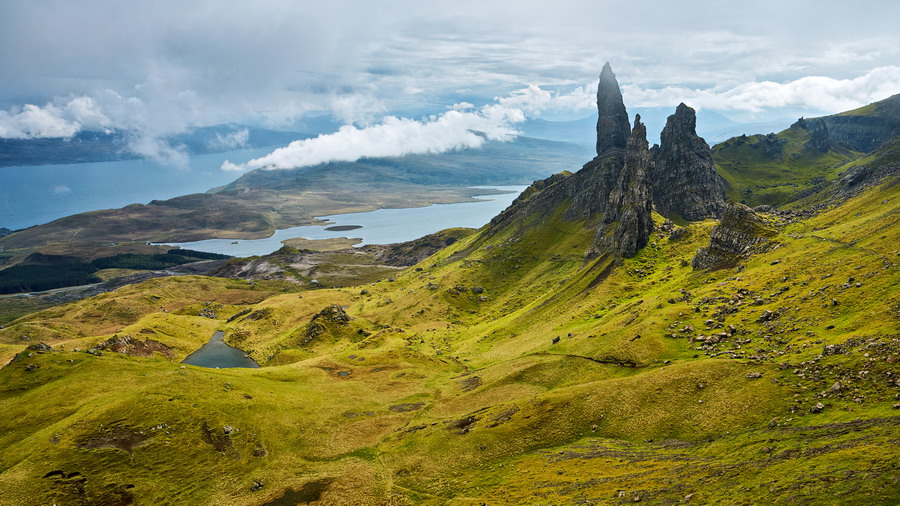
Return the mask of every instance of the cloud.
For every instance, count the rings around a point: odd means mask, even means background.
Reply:
[[[431,116],[423,120],[417,120],[387,116],[379,124],[363,128],[347,125],[342,127],[335,133],[292,142],[286,147],[277,149],[268,155],[239,165],[226,161],[221,166],[222,170],[273,169],[285,169],[316,165],[336,161],[355,161],[365,157],[392,157],[413,154],[437,153],[460,149],[480,147],[485,141],[506,141],[517,133],[513,126],[526,120],[521,110],[493,104],[471,112],[451,110],[437,116]]]
[[[470,110],[476,108],[473,103],[463,101],[465,102],[459,102],[446,107],[450,110],[461,111],[465,111]]]
[[[341,95],[333,97],[331,103],[331,111],[334,116],[345,124],[368,125],[375,121],[378,116],[386,114],[387,110],[383,103],[373,97],[359,94],[350,94],[348,95]]]
[[[660,107],[685,102],[695,107],[726,111],[760,112],[766,109],[775,109],[793,107],[805,108],[817,111],[837,112],[855,108],[887,97],[900,92],[900,66],[888,66],[874,69],[861,76],[851,79],[838,79],[822,76],[809,76],[784,83],[768,81],[752,82],[730,87],[714,87],[706,89],[692,89],[684,87],[666,87],[659,89],[647,89],[634,85],[624,87],[623,94],[628,105],[640,107]]]
[[[676,3],[663,0],[639,0],[635,5],[609,1],[561,0],[550,9],[540,0],[497,1],[465,0],[446,4],[349,0],[313,3],[283,0],[220,4],[210,0],[135,2],[46,0],[41,2],[0,2],[0,33],[8,44],[0,51],[3,85],[0,89],[0,137],[23,138],[72,135],[82,130],[113,129],[127,132],[133,150],[178,161],[180,150],[159,140],[191,128],[232,122],[295,131],[304,117],[329,113],[360,130],[381,124],[385,115],[421,118],[451,109],[471,113],[500,95],[503,107],[546,118],[563,109],[572,115],[592,112],[597,72],[608,59],[618,74],[628,106],[672,106],[683,100],[695,106],[726,111],[772,111],[779,118],[779,104],[835,112],[898,92],[889,85],[896,73],[853,85],[840,84],[900,62],[899,2],[857,2],[851,10],[837,0],[757,0],[750,9],[715,0]]]
[[[189,167],[189,156],[187,149],[184,145],[173,146],[164,140],[145,133],[137,133],[129,137],[128,142],[128,149],[134,153],[144,157],[153,159],[170,166],[184,168]]]
[[[209,144],[211,148],[229,150],[236,149],[245,146],[249,139],[249,129],[244,128],[223,134],[216,132],[216,139],[210,142]]]
[[[548,91],[535,84],[531,84],[526,88],[511,92],[509,96],[497,99],[498,103],[505,107],[518,108],[530,116],[539,117],[544,110],[551,110],[557,112],[580,112],[593,110],[596,106],[596,95],[597,83],[595,82],[589,89],[588,85],[576,87],[573,91],[561,94]]]

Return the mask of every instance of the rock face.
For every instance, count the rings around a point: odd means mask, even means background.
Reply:
[[[622,257],[630,257],[646,245],[653,228],[652,208],[651,174],[653,164],[646,135],[646,127],[640,120],[640,115],[636,115],[634,126],[626,145],[624,166],[616,183],[609,196],[609,204],[601,227],[597,232],[591,254],[610,252]]]
[[[596,149],[599,156],[610,150],[625,148],[631,130],[627,113],[615,74],[607,61],[601,72],[597,95],[598,116]]]
[[[832,147],[838,146],[864,152],[874,151],[900,134],[900,93],[857,110],[819,118],[806,119],[807,124],[816,129],[817,120],[821,119],[827,128],[825,133]]]
[[[653,200],[658,212],[667,217],[694,221],[720,216],[725,206],[724,182],[715,169],[710,148],[704,140],[696,134],[696,117],[694,109],[682,103],[677,108],[675,114],[669,116],[661,135],[661,143],[658,150],[654,150],[655,168],[653,182],[654,189]]]
[[[733,202],[728,202],[719,225],[712,228],[709,245],[698,250],[692,262],[692,266],[694,270],[731,266],[741,258],[751,254],[768,250],[772,247],[771,239],[777,232],[749,207]]]
[[[818,119],[813,122],[806,123],[809,134],[809,139],[804,145],[805,147],[823,152],[827,152],[832,147],[830,139],[827,125],[824,120]]]

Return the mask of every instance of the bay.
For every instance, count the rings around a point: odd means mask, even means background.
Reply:
[[[308,239],[324,239],[346,237],[363,239],[357,246],[368,244],[385,244],[408,241],[448,228],[457,227],[480,228],[507,207],[527,186],[476,186],[480,189],[493,189],[509,193],[475,196],[471,202],[448,204],[436,204],[426,207],[391,209],[380,209],[368,212],[329,215],[316,217],[328,223],[322,225],[302,226],[278,230],[267,238],[252,240],[214,239],[191,242],[167,244],[193,250],[224,254],[240,257],[268,254],[280,249],[284,240],[300,237]],[[362,227],[351,230],[326,230],[330,228],[351,226]]]
[[[187,167],[176,167],[150,159],[140,159],[104,162],[34,166],[13,166],[0,168],[0,226],[15,230],[45,223],[70,215],[102,209],[113,209],[136,203],[146,204],[152,200],[162,200],[192,193],[202,193],[212,188],[230,183],[241,174],[223,171],[219,168],[226,159],[239,164],[267,154],[274,148],[265,147],[191,156]]]

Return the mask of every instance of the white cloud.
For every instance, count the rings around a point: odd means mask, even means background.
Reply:
[[[818,111],[837,112],[855,108],[887,97],[900,92],[900,66],[888,66],[874,69],[864,75],[851,79],[837,79],[821,76],[809,76],[783,83],[769,81],[753,82],[730,87],[716,87],[705,89],[694,89],[672,86],[659,89],[645,89],[633,84],[622,88],[627,105],[639,107],[660,107],[685,102],[697,108],[707,108],[722,111],[738,111],[759,112],[764,110],[792,107],[805,108]]]
[[[185,146],[172,146],[165,141],[157,137],[143,133],[137,133],[129,138],[128,143],[128,149],[139,155],[156,160],[171,166],[185,168],[189,166],[189,157]]]
[[[21,110],[0,111],[0,138],[24,139],[54,137],[70,137],[80,130],[80,125],[62,117],[62,111],[58,108],[51,104],[41,107],[27,103]]]
[[[331,101],[331,110],[333,115],[344,123],[349,125],[353,124],[362,125],[367,125],[372,123],[377,116],[385,114],[387,111],[386,107],[378,100],[370,96],[365,96],[361,94],[348,94],[333,97]]]
[[[493,104],[471,112],[451,110],[437,116],[430,116],[420,121],[387,115],[379,124],[363,128],[347,125],[332,134],[296,141],[263,157],[251,160],[245,164],[239,165],[227,161],[222,164],[222,170],[273,169],[285,169],[316,165],[336,161],[355,161],[365,157],[391,157],[412,154],[437,153],[460,149],[480,147],[487,140],[505,141],[516,134],[514,125],[526,119],[521,110]]]
[[[474,104],[468,102],[462,101],[446,107],[450,110],[461,111],[465,111],[470,110],[475,108]]]
[[[579,112],[595,110],[596,104],[596,96],[597,82],[592,85],[576,87],[573,91],[564,94],[554,93],[541,88],[537,85],[532,84],[525,88],[511,92],[509,96],[495,99],[503,106],[520,109],[530,116],[537,117],[544,111],[549,110],[557,112]]]
[[[223,149],[227,150],[236,149],[245,146],[249,139],[249,129],[245,128],[224,134],[216,133],[216,140],[210,143],[210,147],[217,149]]]
[[[106,130],[111,124],[111,120],[103,114],[91,97],[81,96],[67,99],[59,98],[42,106],[27,104],[20,109],[14,108],[8,111],[0,111],[0,138],[22,139],[45,138],[66,138],[74,135],[83,129],[100,130]]]

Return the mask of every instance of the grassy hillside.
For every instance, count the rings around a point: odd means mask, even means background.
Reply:
[[[780,206],[810,195],[838,179],[848,170],[866,161],[865,157],[892,144],[900,133],[900,94],[849,112],[819,118],[801,119],[788,129],[775,134],[734,137],[713,147],[713,158],[718,171],[726,181],[729,198],[752,206],[763,205]]]
[[[656,229],[646,249],[618,264],[605,257],[585,261],[596,223],[563,220],[566,205],[543,217],[526,216],[506,228],[470,235],[390,278],[362,286],[278,293],[284,285],[196,277],[159,279],[21,318],[0,331],[4,359],[17,358],[0,370],[0,489],[0,503],[117,504],[294,504],[298,502],[424,504],[631,502],[896,504],[898,411],[896,363],[900,354],[897,247],[900,187],[890,178],[804,219],[768,216],[778,229],[774,247],[725,270],[693,271],[689,264],[696,250],[708,243],[713,221],[694,223],[676,235]],[[261,364],[261,369],[205,369],[176,363],[219,331]],[[138,357],[94,349],[111,338],[128,336],[160,350]],[[344,306],[349,322],[326,316],[330,305]],[[54,347],[25,349],[39,341]]]
[[[752,206],[763,205],[779,206],[787,203],[825,183],[835,180],[845,169],[846,164],[862,155],[858,152],[836,149],[825,152],[805,147],[810,137],[808,131],[795,126],[774,135],[759,135],[735,137],[713,147],[713,158],[719,173],[726,181],[726,191],[729,198]]]

